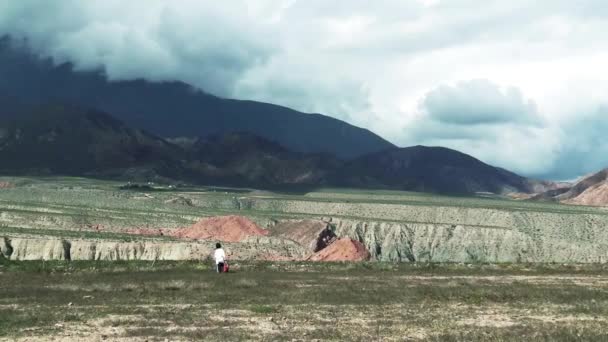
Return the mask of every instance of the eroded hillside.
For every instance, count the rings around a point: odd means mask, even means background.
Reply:
[[[305,260],[341,239],[350,239],[353,245],[365,247],[371,260],[394,261],[471,262],[551,262],[570,263],[607,262],[608,256],[608,210],[557,204],[482,198],[444,197],[402,192],[323,191],[300,194],[282,194],[241,189],[199,188],[179,188],[150,185],[132,190],[120,190],[120,183],[74,178],[31,179],[27,178],[6,178],[0,180],[12,186],[0,189],[0,249],[5,257],[17,259],[128,260],[134,259],[153,260],[206,259],[217,241],[224,241],[232,259]],[[243,231],[226,231],[240,224],[247,228]],[[227,222],[217,217],[232,217]]]

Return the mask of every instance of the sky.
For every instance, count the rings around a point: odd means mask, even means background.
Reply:
[[[35,51],[60,63],[70,61],[80,70],[103,70],[110,80],[144,78],[153,81],[180,80],[221,97],[256,100],[288,106],[301,111],[322,113],[371,130],[400,147],[420,144],[453,148],[472,155],[485,162],[528,176],[566,181],[608,167],[608,57],[608,3],[604,0],[279,0],[116,0],[90,1],[0,0],[0,33],[27,39]]]

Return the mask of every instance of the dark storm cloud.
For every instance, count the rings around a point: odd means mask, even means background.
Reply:
[[[201,0],[109,0],[95,1],[73,0],[0,0],[0,36],[6,34],[25,39],[34,51],[57,62],[72,61],[80,70],[103,69],[111,80],[143,78],[153,81],[182,80],[215,95],[271,102],[310,112],[320,112],[372,129],[397,144],[438,144],[462,150],[491,163],[529,175],[559,175],[563,178],[573,178],[608,163],[605,145],[595,138],[598,127],[606,126],[605,110],[597,111],[598,105],[608,100],[608,73],[604,63],[608,58],[608,40],[604,39],[608,26],[608,7],[605,0],[487,0],[335,0],[239,0],[223,1]]]
[[[4,1],[0,3],[0,32],[14,37],[26,39],[33,50],[45,56],[53,57],[57,63],[71,60],[79,70],[103,69],[110,80],[145,78],[153,81],[164,80],[182,80],[193,84],[209,92],[224,96],[231,95],[234,85],[249,68],[268,59],[274,51],[272,33],[249,17],[238,4],[215,6],[210,2],[182,1],[173,2],[174,6],[169,6],[167,2],[154,0],[143,2],[136,1],[120,2],[112,0],[95,2],[68,0],[47,2],[27,0],[14,1]]]
[[[544,177],[554,179],[570,179],[606,168],[608,168],[608,161],[605,156],[608,156],[608,141],[607,137],[608,127],[608,105],[602,105],[595,111],[589,114],[582,113],[575,119],[573,119],[563,125],[559,134],[562,144],[560,145],[558,157],[555,163],[556,167],[540,174],[539,177]]]

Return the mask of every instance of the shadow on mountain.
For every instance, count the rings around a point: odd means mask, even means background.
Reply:
[[[130,126],[145,130],[157,136],[167,138],[186,137],[193,138],[224,134],[237,131],[247,131],[257,136],[276,142],[292,151],[307,153],[327,153],[343,158],[351,158],[378,151],[395,146],[373,133],[331,117],[318,114],[305,114],[285,107],[259,102],[224,99],[210,95],[182,82],[148,82],[144,80],[114,81],[108,82],[102,71],[76,72],[70,63],[55,65],[51,59],[43,59],[29,51],[24,42],[0,37],[0,92],[16,100],[12,107],[18,106],[19,101],[29,105],[56,102],[70,103],[86,108],[92,108],[109,113]],[[0,112],[0,117],[11,111],[5,110]]]

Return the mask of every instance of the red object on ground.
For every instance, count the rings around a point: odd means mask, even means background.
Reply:
[[[224,261],[224,263],[223,272],[225,273],[229,272],[229,266],[227,262],[228,261]]]

